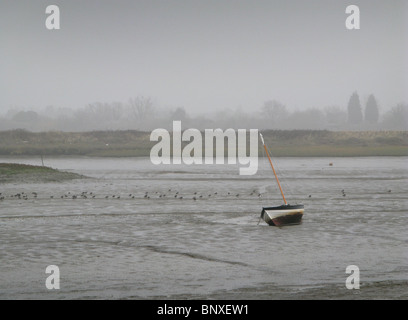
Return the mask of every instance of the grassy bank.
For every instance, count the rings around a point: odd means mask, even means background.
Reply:
[[[37,166],[21,164],[9,163],[0,163],[0,183],[11,182],[18,182],[22,183],[31,182],[37,182],[58,181],[69,180],[73,179],[84,178],[84,176],[74,173],[60,171],[52,168],[41,166]]]
[[[271,152],[274,156],[312,156],[321,157],[325,156],[336,157],[371,156],[408,156],[408,131],[370,131],[358,132],[344,131],[340,132],[324,131],[302,131],[268,131],[265,135],[265,140]]]
[[[64,132],[43,132],[35,133],[22,130],[0,131],[0,155],[7,156],[72,155],[110,157],[149,156],[151,148],[158,142],[150,142],[150,132],[144,132],[128,130],[122,131]],[[273,130],[262,132],[269,149],[274,156],[408,156],[408,131],[370,131],[358,132],[346,131],[338,132],[322,130],[318,131],[308,130]],[[259,142],[259,154],[263,155],[261,144]],[[183,142],[184,146],[188,142]]]

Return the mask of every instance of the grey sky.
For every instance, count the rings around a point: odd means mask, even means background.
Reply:
[[[264,101],[274,99],[281,101],[293,110],[334,105],[345,106],[352,92],[357,90],[363,102],[371,92],[376,96],[383,112],[401,101],[408,102],[408,0],[401,1],[285,0],[185,0],[107,1],[103,0],[59,1],[42,1],[0,0],[0,114],[14,106],[33,109],[48,106],[77,108],[93,102],[127,102],[129,98],[140,95],[152,97],[161,107],[184,107],[190,112],[240,107],[245,111],[261,107]],[[345,8],[350,4],[359,5],[361,17],[361,29],[350,31],[345,28]],[[47,30],[45,26],[45,8],[51,4],[59,5],[61,17],[61,30]]]

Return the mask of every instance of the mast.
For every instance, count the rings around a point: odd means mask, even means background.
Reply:
[[[260,132],[260,137],[265,150],[271,166],[277,182],[279,188],[285,205],[287,205],[287,201],[286,200],[282,189],[278,178],[273,165],[267,149],[265,144],[264,141],[262,134]]]

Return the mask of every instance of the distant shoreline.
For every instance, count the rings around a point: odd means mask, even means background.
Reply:
[[[112,131],[68,132],[31,132],[23,130],[12,130],[8,131],[0,131],[0,156],[78,156],[101,157],[149,157],[151,148],[158,142],[150,141],[150,132],[143,132],[134,130]],[[269,150],[273,156],[282,157],[344,157],[367,156],[408,156],[408,131],[338,131],[316,130],[263,130],[262,132]],[[259,142],[259,156],[263,156],[263,151]],[[183,146],[189,143],[183,142]]]

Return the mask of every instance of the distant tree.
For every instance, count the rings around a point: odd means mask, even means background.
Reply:
[[[371,94],[368,98],[365,109],[365,116],[364,118],[366,122],[373,124],[378,123],[379,116],[379,112],[377,102],[373,94]]]
[[[141,123],[147,120],[151,117],[152,117],[154,113],[153,106],[153,102],[151,98],[149,97],[146,98],[142,96],[138,96],[138,97],[129,100],[130,109],[137,121]]]
[[[345,125],[347,122],[347,112],[341,109],[340,107],[336,106],[327,106],[324,111],[325,115],[325,119],[327,124],[329,128],[338,129]]]
[[[408,130],[408,104],[406,104],[400,103],[385,114],[383,120],[383,125],[386,129],[397,130]]]
[[[297,111],[291,114],[288,118],[286,129],[303,129],[312,130],[312,129],[316,130],[323,129],[325,124],[324,113],[316,108],[313,108],[301,111]]]
[[[348,122],[351,124],[359,124],[362,122],[363,118],[362,110],[359,97],[356,91],[351,96],[349,100],[348,107]]]
[[[120,103],[116,102],[111,104],[107,103],[96,102],[96,103],[89,104],[85,107],[84,111],[89,114],[89,116],[99,122],[100,121],[104,121],[108,122],[114,120],[119,120],[121,116],[122,112],[122,106]]]
[[[172,112],[171,116],[172,120],[178,121],[178,120],[182,121],[186,120],[187,116],[187,114],[184,108],[185,107],[179,107],[174,111]]]
[[[34,121],[38,120],[38,115],[36,112],[32,111],[21,111],[19,112],[13,116],[13,120],[15,121],[26,122]]]
[[[287,110],[285,105],[280,102],[276,100],[270,100],[265,102],[264,103],[264,104],[261,111],[263,116],[264,117],[273,125],[287,118],[289,114]]]

